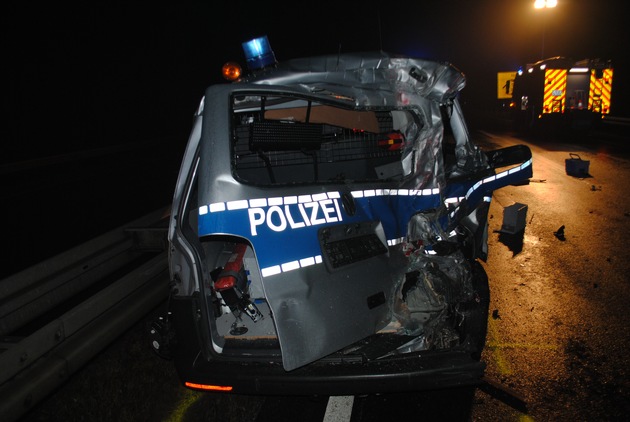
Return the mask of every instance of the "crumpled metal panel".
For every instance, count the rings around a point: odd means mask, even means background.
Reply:
[[[382,298],[389,301],[397,284],[396,280],[405,277],[401,273],[404,268],[391,266],[391,257],[379,256],[331,274],[321,265],[312,265],[301,270],[276,275],[265,280],[265,292],[272,309],[282,353],[283,367],[287,370],[292,370],[314,361],[373,334],[387,325],[391,317],[391,305],[387,303],[370,306],[370,298]],[[397,259],[402,262],[399,255]]]
[[[334,92],[339,88],[339,93],[358,98],[357,105],[395,105],[392,103],[384,103],[387,92],[398,92],[397,105],[408,105],[407,97],[400,94],[416,95],[443,104],[449,99],[454,98],[465,85],[465,75],[449,63],[397,56],[384,52],[371,52],[359,54],[344,54],[295,59],[279,63],[274,72],[264,71],[242,80],[245,82],[278,85],[291,85],[302,84],[314,91],[324,86]]]
[[[419,121],[410,121],[400,129],[409,142],[403,153],[403,167],[416,176],[411,180],[406,180],[402,187],[413,189],[437,188],[445,185],[441,150],[442,146],[443,122],[439,105],[449,103],[455,104],[457,137],[458,165],[469,166],[473,163],[485,164],[479,151],[470,146],[466,127],[456,97],[465,86],[466,81],[463,73],[449,63],[397,56],[384,52],[371,52],[360,54],[344,54],[295,59],[280,63],[273,71],[265,70],[241,81],[245,83],[298,87],[314,95],[345,99],[356,107],[414,107],[419,113],[425,126],[419,127]]]
[[[203,129],[194,131],[200,137],[199,194],[199,236],[230,235],[246,238],[251,242],[260,268],[266,297],[273,313],[286,371],[312,362],[382,329],[394,314],[396,294],[405,281],[405,273],[420,268],[429,284],[436,273],[426,266],[441,259],[424,258],[409,263],[400,243],[408,237],[425,241],[427,247],[438,238],[446,239],[444,195],[455,191],[447,183],[442,154],[444,126],[439,105],[447,104],[452,108],[456,146],[457,164],[463,174],[487,166],[484,155],[469,142],[468,134],[456,96],[465,84],[464,75],[450,64],[398,57],[384,53],[334,55],[287,61],[272,69],[266,69],[235,84],[210,87],[206,92],[203,110]],[[241,183],[234,178],[230,164],[230,97],[240,93],[254,96],[258,93],[292,93],[334,102],[362,110],[387,108],[406,112],[396,115],[398,128],[408,141],[401,155],[402,167],[414,176],[390,183],[386,189],[349,182],[326,186],[306,185],[262,188]],[[376,256],[338,271],[329,271],[317,258],[322,253],[316,234],[319,226],[304,223],[300,230],[258,227],[255,235],[251,228],[251,213],[276,212],[299,216],[290,198],[308,197],[311,203],[337,204],[343,194],[349,192],[355,197],[357,213],[351,216],[337,208],[333,216],[339,221],[333,225],[378,222],[381,240],[390,246],[388,254]],[[487,190],[474,187],[470,180],[458,196],[466,195],[468,209],[461,207],[452,213],[452,225],[475,209]],[[451,273],[443,287],[457,286],[465,291],[469,273]],[[413,299],[418,308],[432,295],[444,294],[425,285],[427,294]],[[416,213],[429,210],[441,210],[427,219],[413,218]],[[453,258],[444,258],[443,265],[458,265]],[[486,181],[490,188],[500,181]],[[239,106],[248,103],[245,96]]]

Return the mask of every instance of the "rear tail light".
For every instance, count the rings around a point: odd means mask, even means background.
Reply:
[[[192,383],[190,382],[185,382],[185,386],[189,388],[208,391],[221,391],[225,392],[232,391],[233,387],[231,386],[208,385],[202,384]]]
[[[390,151],[399,150],[403,148],[405,144],[404,136],[400,133],[395,132],[386,135],[385,139],[378,139],[378,146],[385,148]]]

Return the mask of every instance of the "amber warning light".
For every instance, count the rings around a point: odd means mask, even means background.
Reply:
[[[229,81],[234,81],[240,78],[242,70],[239,64],[235,62],[228,62],[223,65],[222,70],[222,74],[225,79]]]

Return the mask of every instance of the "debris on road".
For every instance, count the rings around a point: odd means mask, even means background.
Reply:
[[[567,240],[566,239],[564,231],[565,227],[563,224],[562,226],[560,226],[558,230],[554,232],[554,236],[556,236],[559,240],[563,241]]]
[[[570,153],[570,158],[565,160],[565,164],[566,174],[572,176],[583,178],[589,176],[589,170],[590,160],[582,160],[580,156],[574,153]]]

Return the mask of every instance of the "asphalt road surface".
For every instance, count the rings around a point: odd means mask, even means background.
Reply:
[[[522,395],[529,409],[524,415],[493,400],[478,400],[473,409],[473,420],[520,420],[521,416],[534,420],[626,421],[630,417],[629,336],[630,315],[627,311],[630,295],[630,251],[628,244],[630,233],[630,162],[627,155],[610,155],[611,146],[602,139],[590,139],[588,143],[572,144],[549,140],[533,140],[530,144],[534,159],[533,176],[528,186],[508,187],[495,192],[491,210],[490,230],[501,230],[504,208],[516,203],[527,204],[526,228],[520,236],[493,233],[490,237],[488,262],[485,266],[491,281],[491,298],[488,341],[483,357],[488,365],[487,375]],[[567,175],[567,159],[572,159],[575,153],[589,169],[585,178]],[[509,137],[488,135],[489,144],[505,146],[519,141]],[[569,161],[569,169],[576,166]]]
[[[609,145],[597,139],[576,143],[529,139],[534,158],[533,177],[528,185],[507,187],[495,192],[491,207],[488,261],[484,264],[490,279],[491,297],[488,340],[482,359],[487,363],[487,377],[503,394],[479,390],[444,391],[415,394],[333,398],[323,397],[305,398],[228,396],[198,393],[182,388],[170,363],[152,354],[148,344],[148,319],[140,322],[47,400],[37,405],[23,419],[31,421],[70,420],[165,421],[306,421],[339,420],[359,422],[382,420],[419,421],[617,421],[630,419],[630,345],[628,304],[630,300],[630,250],[627,246],[630,235],[630,160],[627,155],[611,154]],[[505,208],[514,205],[525,214],[525,229],[515,234],[502,232]],[[504,134],[483,133],[478,139],[484,150],[526,142]],[[576,153],[588,166],[588,175],[574,178],[566,173],[566,159]]]

